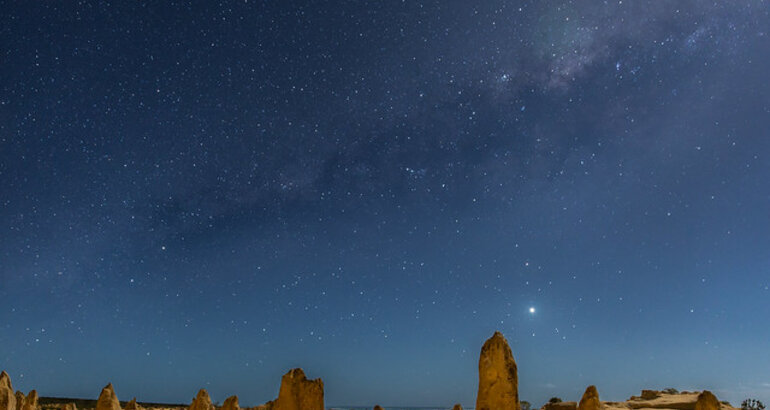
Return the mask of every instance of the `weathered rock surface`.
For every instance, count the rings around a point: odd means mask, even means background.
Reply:
[[[374,410],[385,410],[379,405],[375,405],[373,409]]]
[[[453,410],[463,410],[462,406],[459,404],[455,404],[452,409]]]
[[[205,389],[200,389],[196,396],[192,402],[189,410],[214,410],[214,407],[211,401],[210,397],[208,393]]]
[[[627,402],[628,407],[632,409],[640,409],[644,408],[653,409],[664,409],[687,410],[694,410],[695,401],[696,397],[693,395],[671,395],[674,396],[680,396],[678,397],[672,397],[662,396],[652,400],[635,400]]]
[[[650,409],[651,410],[695,410],[699,399],[701,400],[701,410],[709,409],[712,410],[733,410],[734,408],[728,404],[718,402],[716,397],[710,398],[714,394],[704,391],[703,393],[695,392],[667,393],[651,390],[643,391],[643,396],[656,398],[648,400],[643,400],[641,396],[632,396],[627,402],[601,402],[604,410]]]
[[[600,410],[602,407],[599,396],[597,388],[593,385],[588,386],[578,405],[577,410]]]
[[[121,406],[115,393],[113,387],[111,383],[103,388],[97,401],[96,405],[95,410],[122,410]]]
[[[26,400],[26,396],[21,391],[17,391],[15,394],[15,403],[16,401],[15,409],[18,410],[22,410],[24,406]]]
[[[21,410],[37,410],[38,406],[38,401],[39,399],[38,394],[36,390],[31,390],[28,394],[25,399],[24,405]]]
[[[137,403],[136,398],[133,398],[132,400],[127,403],[124,409],[125,410],[144,410],[142,406],[141,406]]]
[[[577,410],[577,402],[571,401],[565,402],[547,403],[540,409],[545,410]]]
[[[695,410],[720,410],[720,403],[714,394],[707,390],[705,390],[697,396],[697,400],[694,407]]]
[[[75,403],[65,403],[61,408],[61,410],[77,410],[77,407]]]
[[[221,409],[219,410],[240,410],[239,404],[238,397],[234,395],[235,396],[228,397],[225,401]]]
[[[16,410],[16,397],[14,393],[9,375],[3,370],[0,374],[0,410]]]
[[[660,391],[654,390],[642,390],[641,395],[641,399],[644,400],[652,400],[661,397],[662,393]]]
[[[324,395],[323,382],[320,378],[312,380],[308,380],[304,372],[301,368],[296,368],[291,370],[282,377],[278,398],[263,405],[256,408],[259,410],[324,410]]]
[[[479,386],[475,410],[520,410],[518,387],[517,366],[507,341],[500,332],[496,332],[493,336],[485,342],[481,350],[479,362]]]

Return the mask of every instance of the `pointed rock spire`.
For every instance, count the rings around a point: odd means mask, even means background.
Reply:
[[[719,401],[713,393],[707,390],[705,390],[698,395],[694,410],[720,410],[720,405]]]
[[[0,374],[0,410],[16,410],[16,397],[14,393],[9,375],[3,370]]]
[[[96,404],[95,410],[122,410],[120,404],[116,395],[112,384],[108,383],[102,390]]]
[[[518,387],[517,366],[507,341],[500,332],[495,332],[493,336],[485,342],[481,350],[479,362],[479,386],[475,410],[520,410]]]
[[[597,388],[593,385],[587,387],[578,405],[577,410],[600,410],[602,406],[599,396]]]
[[[125,408],[123,409],[126,410],[144,410],[137,402],[135,396],[132,400],[127,403]]]
[[[1,371],[3,372],[0,372],[0,388],[5,388],[10,389],[12,392],[13,390],[11,382],[10,377],[5,371]]]
[[[200,389],[197,395],[191,404],[189,410],[214,410],[214,407],[211,401],[210,397],[208,393],[205,389]]]
[[[221,409],[219,410],[240,410],[238,398],[235,394],[232,396],[228,397],[225,401]]]
[[[33,389],[28,394],[25,399],[25,402],[23,408],[22,406],[22,410],[37,410],[39,397],[37,391]]]
[[[22,410],[25,404],[26,398],[26,397],[23,392],[19,391],[18,390],[15,394],[16,406],[16,410]]]

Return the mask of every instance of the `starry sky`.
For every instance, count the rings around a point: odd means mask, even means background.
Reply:
[[[552,396],[576,401],[587,385],[596,384],[603,399],[623,400],[643,388],[709,389],[735,405],[749,396],[770,402],[770,86],[770,5],[764,0],[419,1],[312,1],[3,2],[0,26],[0,363],[21,390],[37,388],[43,396],[93,397],[110,380],[121,399],[186,403],[204,386],[216,402],[237,393],[243,406],[274,399],[281,375],[296,365],[325,382],[327,405],[474,405],[477,385],[479,347],[496,329],[506,334],[518,362],[521,398],[539,406]]]

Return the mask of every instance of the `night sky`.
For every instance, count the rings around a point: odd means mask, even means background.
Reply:
[[[710,389],[736,406],[748,396],[770,402],[770,8],[766,0],[461,1],[460,0],[114,2],[2,1],[0,16],[0,367],[10,373],[16,389],[37,389],[44,396],[94,397],[111,380],[120,399],[187,403],[205,386],[215,402],[237,393],[242,405],[257,405],[276,397],[281,375],[294,366],[324,380],[327,405],[474,405],[479,348],[496,329],[506,334],[518,363],[521,398],[539,406],[552,396],[577,401],[587,385],[596,384],[603,399],[622,400],[644,388]]]

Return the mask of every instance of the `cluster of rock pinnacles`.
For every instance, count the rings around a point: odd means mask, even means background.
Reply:
[[[517,366],[507,341],[500,332],[496,332],[493,336],[485,342],[481,350],[479,362],[479,381],[476,410],[521,410],[518,392]],[[322,379],[308,380],[302,369],[297,368],[291,370],[282,377],[278,398],[257,407],[243,410],[324,410],[324,392]],[[21,391],[14,393],[8,374],[4,370],[0,375],[0,410],[38,410],[38,394],[34,389],[25,396]],[[543,410],[601,410],[602,406],[596,386],[589,386],[579,402],[551,403],[544,406]],[[101,390],[95,410],[143,410],[134,397],[123,409],[121,407],[111,382]],[[720,403],[710,391],[704,391],[698,395],[693,410],[721,410]],[[216,410],[206,390],[201,389],[190,405],[189,410]],[[240,410],[237,396],[228,397],[219,410]],[[62,406],[61,410],[77,410],[74,403],[69,403]],[[452,410],[463,410],[460,405],[456,404]],[[384,410],[378,404],[373,410]]]

